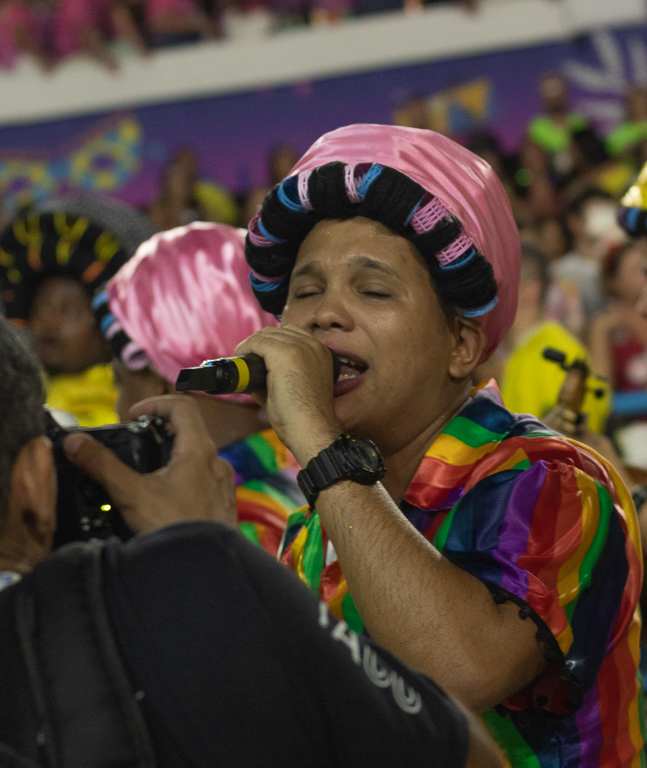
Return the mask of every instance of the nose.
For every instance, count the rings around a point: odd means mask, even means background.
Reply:
[[[346,331],[352,330],[354,326],[354,320],[347,303],[344,299],[343,293],[335,291],[329,289],[324,292],[314,308],[311,320],[310,327],[312,331],[319,330],[328,331],[334,329]]]
[[[30,319],[30,323],[32,327],[32,331],[41,332],[57,333],[60,329],[62,318],[62,313],[55,308],[49,305],[39,307],[32,315]]]

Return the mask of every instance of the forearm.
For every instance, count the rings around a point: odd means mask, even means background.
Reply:
[[[322,492],[316,502],[323,526],[333,543],[356,606],[368,631],[374,639],[409,665],[428,675],[472,709],[482,711],[498,703],[533,679],[543,668],[542,649],[535,639],[536,628],[532,621],[519,620],[518,608],[511,603],[497,605],[484,584],[446,559],[410,525],[381,485],[365,487],[349,482],[342,482]]]

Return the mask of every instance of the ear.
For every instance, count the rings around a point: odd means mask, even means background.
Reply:
[[[32,440],[21,448],[13,467],[7,518],[5,522],[4,531],[20,547],[23,559],[34,565],[46,556],[51,548],[53,536],[56,528],[56,502],[57,488],[51,441],[45,435]]]
[[[479,364],[487,345],[487,338],[485,332],[480,324],[476,319],[463,317],[457,314],[452,320],[455,344],[450,357],[449,368],[449,375],[456,379],[462,379],[470,375]]]

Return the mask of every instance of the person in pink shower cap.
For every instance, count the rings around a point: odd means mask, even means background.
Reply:
[[[278,325],[273,316],[261,310],[255,300],[248,279],[249,269],[244,258],[244,231],[225,225],[199,222],[155,235],[140,246],[134,257],[123,266],[93,302],[96,319],[113,350],[113,366],[118,393],[117,410],[121,421],[129,421],[129,408],[142,399],[175,392],[175,382],[181,368],[198,366],[205,360],[231,355],[239,341],[263,327]],[[192,393],[221,457],[229,461],[236,473],[236,496],[240,529],[249,538],[275,556],[288,515],[304,501],[294,477],[294,461],[268,425],[262,410],[246,395],[218,397]]]
[[[533,418],[508,412],[493,381],[473,388],[474,369],[491,355],[511,327],[516,311],[520,263],[520,242],[505,190],[487,163],[447,138],[427,130],[379,125],[350,125],[322,136],[269,194],[249,225],[246,248],[253,289],[263,309],[281,317],[281,327],[259,330],[238,346],[237,353],[262,355],[268,370],[268,394],[260,398],[278,435],[303,468],[297,477],[309,504],[289,519],[279,555],[353,631],[364,631],[408,665],[423,672],[482,716],[512,766],[627,766],[639,763],[643,745],[637,665],[640,620],[637,609],[642,573],[637,519],[629,494],[611,466],[579,444],[570,442]],[[330,349],[341,359],[341,374],[333,386]]]

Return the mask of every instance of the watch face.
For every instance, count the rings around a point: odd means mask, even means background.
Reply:
[[[350,468],[349,477],[355,481],[364,484],[371,484],[382,478],[385,472],[383,461],[378,449],[371,441],[351,436],[347,436],[344,440],[344,449]]]

